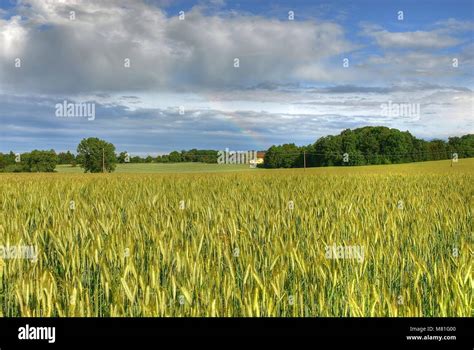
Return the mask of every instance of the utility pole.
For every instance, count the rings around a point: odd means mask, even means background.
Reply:
[[[306,153],[304,150],[304,172],[306,168]]]
[[[103,173],[105,173],[105,152],[103,147],[102,151],[102,155],[103,155],[102,159]]]

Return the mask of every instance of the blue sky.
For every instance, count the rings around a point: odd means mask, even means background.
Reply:
[[[274,144],[289,142],[307,145],[322,136],[365,125],[383,125],[409,131],[421,138],[442,138],[474,132],[473,99],[474,45],[474,1],[251,1],[91,0],[0,0],[0,152],[39,149],[74,150],[83,137],[100,137],[114,143],[118,150],[140,155],[165,153],[175,149],[203,148],[244,150],[265,149]],[[75,104],[86,103],[95,107],[94,119],[75,116],[58,117],[56,106],[65,102]],[[389,103],[401,106],[420,106],[419,115],[384,114],[382,106]],[[287,11],[294,11],[294,21],[289,20]],[[185,13],[184,21],[177,18],[180,11]],[[398,19],[398,11],[403,11],[403,20]],[[349,66],[342,66],[346,58]]]

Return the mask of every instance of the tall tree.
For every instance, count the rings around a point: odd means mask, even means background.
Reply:
[[[78,158],[81,162],[81,166],[84,168],[84,172],[98,173],[101,172],[111,172],[115,170],[117,160],[116,158],[114,145],[98,138],[88,138],[81,141],[77,148]]]
[[[32,172],[54,172],[57,164],[58,164],[58,157],[54,150],[46,151],[35,150],[28,154],[23,157],[23,161],[25,162],[27,171]]]

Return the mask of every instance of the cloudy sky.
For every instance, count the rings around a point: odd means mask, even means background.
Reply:
[[[118,150],[142,155],[194,148],[246,150],[267,148],[273,144],[293,142],[299,145],[312,143],[319,137],[366,125],[383,125],[409,131],[425,140],[474,133],[473,93],[474,85],[474,2],[469,0],[345,1],[263,1],[77,0],[0,0],[0,152],[39,149],[74,150],[83,137],[100,137],[114,143]],[[95,105],[95,118],[57,117],[56,105],[65,102]],[[401,106],[419,106],[419,114],[387,114],[383,107],[390,103]]]

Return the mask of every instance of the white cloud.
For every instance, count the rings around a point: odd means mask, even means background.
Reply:
[[[454,46],[462,42],[461,41],[449,35],[444,31],[439,31],[435,30],[431,31],[422,31],[390,32],[377,25],[363,24],[362,26],[363,30],[362,33],[375,39],[376,43],[383,48],[396,49],[400,48],[419,49],[428,49],[430,50],[444,48]]]
[[[364,31],[377,45],[375,50],[348,40],[342,25],[323,20],[283,21],[245,13],[208,11],[202,4],[187,12],[185,21],[180,21],[177,16],[168,17],[162,9],[137,0],[98,1],[86,0],[23,0],[14,17],[0,21],[0,116],[5,126],[1,131],[0,148],[8,151],[10,142],[33,144],[39,139],[59,143],[48,146],[63,149],[67,143],[76,144],[80,138],[93,135],[110,139],[121,148],[133,143],[142,153],[154,146],[158,152],[178,148],[235,146],[238,150],[286,142],[308,143],[323,135],[339,133],[344,128],[378,124],[409,130],[418,136],[439,137],[473,132],[473,111],[472,76],[474,57],[472,44],[464,44],[447,54],[445,48],[463,42],[455,35],[469,29],[470,24],[451,19],[433,24],[433,31],[390,32],[379,26],[364,25]],[[94,101],[98,104],[96,120],[92,123],[56,119],[51,106],[65,99],[81,101]],[[421,103],[421,120],[381,118],[381,104],[389,102]],[[18,56],[23,60],[21,69],[14,69],[12,60]],[[350,68],[342,68],[343,57],[350,57]],[[124,68],[124,58],[131,58],[131,68]],[[453,55],[459,60],[459,68],[452,67]],[[185,116],[178,115],[178,106],[185,106]],[[240,58],[240,68],[233,67],[235,57]],[[76,20],[69,20],[70,11],[75,11]],[[212,6],[220,7],[219,1]]]
[[[23,42],[17,53],[25,63],[21,71],[14,69],[6,53],[0,55],[0,69],[4,74],[4,81],[11,89],[56,92],[99,91],[133,89],[137,90],[206,88],[241,86],[267,81],[281,81],[300,78],[302,69],[328,57],[334,56],[355,48],[345,37],[343,28],[336,23],[311,21],[299,22],[281,21],[252,15],[206,16],[198,6],[186,13],[184,22],[175,17],[167,17],[161,9],[136,1],[102,1],[78,0],[65,2],[34,0],[24,0],[19,11],[24,20],[10,19],[5,24],[9,34],[0,37],[0,46],[7,46],[11,42]],[[124,61],[128,57],[131,61],[131,69],[124,68]],[[69,11],[75,11],[76,20],[69,20]],[[240,59],[240,68],[234,68],[234,58]]]
[[[0,59],[8,60],[12,61],[12,59],[17,57],[24,48],[26,43],[27,30],[21,25],[21,16],[14,16],[9,20],[4,20],[0,19]]]
[[[451,33],[462,32],[473,31],[474,29],[474,22],[472,21],[461,21],[453,18],[449,18],[449,19],[436,22],[434,25],[437,29],[438,32]]]

